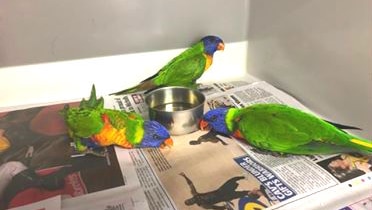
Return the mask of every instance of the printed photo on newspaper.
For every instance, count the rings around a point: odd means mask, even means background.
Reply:
[[[71,206],[75,209],[82,205],[81,209],[86,209],[87,205],[94,203],[103,207],[116,206],[124,206],[149,208],[133,167],[124,162],[130,157],[119,158],[113,146],[102,148],[103,157],[98,157],[76,153],[69,137],[63,120],[59,112],[65,104],[59,104],[44,107],[38,107],[0,113],[0,209],[13,208],[28,205],[29,209],[33,209],[34,203],[44,201],[50,203],[49,199],[57,196],[60,200],[59,205],[65,208]],[[123,198],[120,194],[127,194],[129,201],[124,203]],[[83,198],[89,202],[83,203],[79,201]],[[70,106],[75,106],[78,104],[73,102]],[[110,201],[104,198],[111,197]]]

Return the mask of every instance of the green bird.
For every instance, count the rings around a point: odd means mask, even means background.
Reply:
[[[232,136],[236,138],[244,140],[251,145],[264,150],[268,150],[280,153],[301,154],[305,155],[314,154],[348,153],[353,152],[364,154],[372,154],[372,142],[368,140],[349,134],[326,121],[319,118],[314,115],[286,105],[278,104],[257,104],[242,108],[219,108],[208,111],[203,117],[200,123],[200,128],[203,130],[209,128],[221,134]]]
[[[95,88],[93,85],[89,101],[82,99],[79,107],[69,107],[67,104],[61,112],[64,118],[68,131],[69,136],[71,137],[75,144],[76,150],[81,153],[90,153],[96,155],[100,155],[94,152],[94,150],[100,147],[115,145],[125,148],[133,148],[156,147],[171,146],[173,142],[166,128],[156,121],[147,121],[142,118],[142,116],[133,112],[124,112],[119,110],[107,109],[104,108],[104,101],[102,97],[98,99],[96,97]]]
[[[112,95],[116,95],[154,89],[165,86],[181,86],[193,88],[196,88],[196,80],[201,77],[204,72],[212,65],[214,53],[218,50],[224,50],[224,42],[219,37],[215,36],[206,36],[198,42],[191,47],[186,50],[176,57],[169,62],[154,75],[146,79],[136,86],[111,94]]]

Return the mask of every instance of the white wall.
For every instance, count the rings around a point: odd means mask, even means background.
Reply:
[[[250,0],[248,43],[249,41],[248,62],[248,73],[268,81],[272,84],[290,93],[299,99],[312,110],[336,122],[358,126],[363,128],[363,132],[355,132],[363,137],[372,139],[372,1],[368,0],[351,1],[347,0],[308,0],[304,1],[292,0],[272,1]]]
[[[104,56],[188,47],[192,43],[196,42],[204,35],[213,34],[221,36],[226,42],[246,41],[248,0],[238,1],[210,0],[195,0],[179,1],[167,0],[163,1],[125,0],[0,0],[0,67],[68,60]]]

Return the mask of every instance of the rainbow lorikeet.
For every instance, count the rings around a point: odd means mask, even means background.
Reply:
[[[82,153],[94,153],[93,150],[98,147],[102,147],[112,145],[117,145],[126,148],[135,148],[154,147],[171,146],[173,142],[166,128],[156,121],[145,121],[142,116],[133,112],[130,113],[117,110],[109,109],[104,109],[104,101],[102,97],[99,99],[96,98],[95,87],[93,86],[89,100],[82,99],[79,107],[72,108],[67,105],[65,107],[61,112],[65,120],[68,130],[69,135],[73,140],[78,151]]]
[[[241,139],[258,148],[272,151],[280,153],[301,154],[324,154],[354,152],[364,154],[372,154],[372,141],[360,138],[345,132],[339,128],[328,122],[319,118],[314,115],[286,105],[278,104],[257,104],[242,108],[219,108],[208,111],[203,117],[200,123],[201,129],[209,128],[219,133]]]
[[[157,87],[168,86],[181,86],[193,88],[196,88],[196,80],[201,77],[204,72],[211,66],[213,59],[214,53],[218,50],[224,50],[224,42],[219,37],[215,36],[206,36],[198,42],[191,47],[186,50],[176,57],[169,62],[154,75],[141,82],[141,83],[134,87],[117,92],[112,94],[116,95],[135,92],[140,91],[156,89]]]

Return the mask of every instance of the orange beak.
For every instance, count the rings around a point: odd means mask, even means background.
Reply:
[[[173,145],[173,140],[170,138],[169,138],[165,140],[160,147],[161,148],[165,148],[166,147],[171,148]]]
[[[217,47],[217,50],[219,50],[223,51],[225,47],[224,43],[220,42]]]
[[[199,126],[201,130],[209,130],[210,128],[209,123],[206,121],[202,119],[201,121],[200,119]]]

